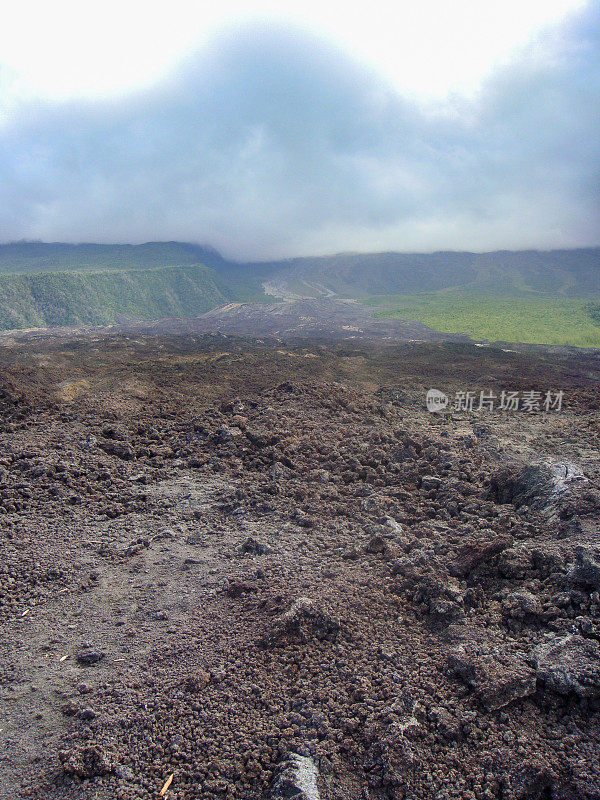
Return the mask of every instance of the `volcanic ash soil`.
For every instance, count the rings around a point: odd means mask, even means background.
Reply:
[[[350,354],[320,347],[297,351],[202,343],[137,342],[106,339],[12,350],[0,402],[0,797],[201,800],[288,798],[335,800],[515,800],[600,798],[600,604],[598,382],[571,369],[565,409],[554,413],[489,412],[428,414],[423,402],[432,369],[445,390],[451,387],[454,351],[423,349],[421,371],[400,352]],[[503,370],[474,348],[460,352],[462,374],[476,382],[521,380],[527,367],[542,385],[548,366],[497,353]]]

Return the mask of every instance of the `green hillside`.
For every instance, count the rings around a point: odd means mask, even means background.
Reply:
[[[102,244],[86,243],[82,244],[26,242],[0,244],[0,272],[25,273],[45,271],[71,271],[117,269],[145,269],[154,267],[175,266],[200,263],[209,267],[219,267],[227,262],[211,248],[191,244],[174,242],[151,242],[137,245],[125,244]]]
[[[252,268],[285,285],[289,291],[305,295],[317,288],[333,291],[337,296],[358,298],[371,295],[409,294],[423,292],[458,290],[487,295],[535,296],[542,295],[569,297],[600,297],[600,248],[582,248],[567,250],[535,251],[500,251],[485,253],[458,252],[410,253],[387,252],[366,254],[356,253],[289,259],[284,261],[253,264]]]
[[[64,272],[41,272],[30,274],[0,274],[0,329],[88,324],[92,325],[111,323],[121,318],[149,319],[171,316],[192,316],[228,302],[236,294],[214,270],[197,265],[130,270],[110,270],[72,273]]]
[[[401,295],[372,298],[369,302],[380,307],[377,316],[394,317],[417,320],[437,330],[450,333],[464,333],[476,339],[486,339],[490,341],[501,341],[574,346],[600,348],[600,305],[573,298],[491,296],[469,293],[449,292],[444,294],[432,293],[413,295]]]
[[[540,251],[401,253],[352,253],[242,264],[227,260],[211,247],[179,242],[151,242],[143,244],[85,244],[18,242],[0,245],[0,329],[110,323],[124,319],[152,319],[171,316],[192,316],[232,301],[266,300],[263,281],[280,297],[295,294],[299,296],[373,298],[371,302],[381,305],[380,314],[419,320],[440,331],[466,333],[476,338],[600,347],[600,248]]]

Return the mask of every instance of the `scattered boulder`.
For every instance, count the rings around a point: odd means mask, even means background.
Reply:
[[[65,773],[74,775],[80,778],[92,778],[104,775],[113,771],[113,765],[108,757],[100,747],[93,745],[89,745],[72,750],[59,752],[59,757]]]
[[[580,697],[590,698],[600,696],[600,644],[595,640],[574,634],[566,636],[555,636],[540,644],[534,651],[534,656],[538,678],[550,689],[564,695],[573,692]]]
[[[499,574],[503,577],[511,579],[524,579],[533,568],[532,555],[530,550],[522,546],[506,548],[500,555],[498,559],[497,566]]]
[[[509,618],[514,619],[522,620],[528,617],[541,614],[542,610],[542,605],[538,597],[527,591],[523,590],[510,593],[502,602],[502,613]]]
[[[571,507],[573,498],[581,487],[586,485],[588,481],[580,467],[570,462],[558,462],[546,461],[524,465],[511,465],[500,470],[492,477],[490,485],[490,495],[495,502],[502,504],[512,503],[517,509],[525,506],[541,512],[550,517],[558,516],[562,508]]]
[[[133,771],[130,766],[124,765],[118,765],[114,770],[116,777],[124,781],[132,781],[135,779],[135,775]]]
[[[600,553],[598,549],[579,545],[574,550],[575,562],[570,574],[570,579],[575,584],[585,586],[594,589],[600,589]]]
[[[439,489],[442,483],[441,479],[435,476],[426,475],[421,478],[421,488],[425,491],[430,491],[434,490]]]
[[[456,741],[460,739],[462,735],[460,720],[444,708],[433,708],[428,715],[430,720],[434,723],[439,734],[442,738],[448,741]]]
[[[88,666],[96,664],[102,660],[105,656],[105,653],[96,649],[89,647],[85,647],[78,652],[76,656],[78,663],[84,666]]]
[[[262,644],[271,644],[284,643],[288,641],[298,641],[305,644],[312,639],[335,641],[340,631],[340,622],[325,612],[321,606],[315,601],[304,596],[295,601],[288,611],[273,620],[269,630],[262,640]]]
[[[123,460],[133,460],[135,457],[135,452],[132,446],[127,442],[110,439],[100,439],[98,442],[98,446],[106,453],[114,455]]]
[[[365,551],[370,554],[385,554],[388,549],[388,545],[386,541],[382,536],[377,534],[372,537],[367,544],[365,548]]]
[[[184,690],[189,693],[198,693],[207,687],[211,680],[211,675],[200,668],[194,675],[190,675],[186,680],[184,684]]]
[[[243,554],[264,555],[271,552],[271,548],[267,545],[260,542],[250,536],[241,546],[241,551]]]
[[[517,764],[513,770],[504,778],[502,783],[503,795],[512,800],[539,800],[551,796],[555,796],[551,793],[557,777],[549,764],[537,759],[527,761],[521,764]]]
[[[449,566],[450,573],[456,577],[465,577],[474,569],[486,561],[497,555],[512,545],[513,541],[512,537],[507,535],[498,535],[493,530],[481,530],[478,535],[467,542],[462,546]]]
[[[225,593],[228,597],[235,598],[239,598],[244,595],[257,592],[259,587],[255,582],[245,581],[235,577],[229,579],[225,588]]]
[[[292,753],[280,766],[278,773],[270,794],[270,800],[321,800],[318,788],[318,771],[312,758]]]
[[[533,694],[536,689],[536,672],[531,668],[522,655],[489,645],[480,645],[475,642],[468,642],[457,647],[450,651],[447,658],[450,667],[476,694],[484,705],[491,710],[499,709],[518,699]]]

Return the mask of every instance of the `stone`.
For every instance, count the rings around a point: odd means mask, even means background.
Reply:
[[[442,485],[442,480],[435,476],[424,475],[421,480],[421,488],[425,491],[430,491],[438,489]]]
[[[271,800],[320,800],[320,795],[318,787],[318,771],[312,758],[292,753],[286,761],[281,765],[270,795]]]
[[[550,689],[564,695],[573,692],[580,697],[590,698],[600,696],[600,646],[597,641],[574,634],[565,636],[555,636],[535,647],[534,655],[538,678]]]
[[[79,719],[86,721],[91,721],[97,717],[97,713],[93,709],[88,707],[79,711],[77,715]]]
[[[532,561],[531,551],[523,547],[510,547],[501,553],[498,560],[498,572],[503,577],[511,579],[524,579],[533,566]]]
[[[113,766],[107,756],[101,748],[97,746],[85,746],[69,751],[59,751],[59,757],[65,773],[74,775],[80,778],[92,778],[106,774],[113,771]]]
[[[580,467],[570,462],[560,462],[546,461],[521,465],[511,465],[500,470],[492,478],[490,484],[490,492],[492,499],[501,504],[511,503],[517,508],[525,506],[540,511],[549,517],[556,517],[564,507],[570,506],[571,501],[588,482]]]
[[[371,554],[382,554],[386,552],[388,548],[387,542],[385,540],[381,535],[376,535],[371,538],[366,546],[365,551]]]
[[[512,545],[514,539],[507,535],[499,535],[491,530],[481,530],[478,535],[461,547],[449,566],[450,573],[457,577],[464,577],[477,567],[502,552]]]
[[[575,562],[570,574],[570,579],[575,584],[585,586],[594,589],[600,589],[600,554],[597,548],[586,547],[579,545],[574,550]]]
[[[242,544],[241,551],[243,554],[264,555],[271,552],[271,548],[251,537],[247,537],[249,538]]]
[[[450,667],[476,694],[483,704],[490,710],[496,710],[505,706],[516,700],[532,694],[536,691],[536,673],[520,654],[487,644],[481,645],[475,642],[468,642],[460,645],[449,652],[447,658]]]
[[[238,578],[233,577],[229,579],[225,589],[225,593],[228,597],[235,598],[239,598],[244,595],[257,592],[259,587],[256,583],[249,581],[244,581]]]
[[[118,765],[115,769],[115,775],[122,780],[127,781],[131,781],[135,779],[134,771],[128,766],[124,765]]]
[[[436,726],[436,728],[441,737],[449,741],[456,741],[460,739],[462,734],[460,722],[455,716],[445,709],[440,707],[432,709],[429,713],[429,718]]]
[[[91,647],[87,647],[79,651],[76,656],[78,663],[84,666],[88,666],[96,664],[102,660],[105,656],[105,653]]]
[[[534,616],[542,613],[542,606],[539,598],[529,592],[524,590],[510,593],[502,602],[502,613],[509,618],[522,620],[529,616]]]
[[[305,597],[300,597],[293,604],[288,611],[273,620],[268,631],[261,641],[265,644],[275,644],[279,642],[298,641],[305,643],[315,638],[321,641],[335,641],[340,631],[340,622],[324,611],[320,604],[313,600]]]

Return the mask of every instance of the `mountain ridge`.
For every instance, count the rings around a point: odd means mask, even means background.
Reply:
[[[194,316],[230,302],[338,298],[366,299],[370,297],[435,293],[450,297],[456,292],[491,296],[567,298],[596,303],[600,300],[600,247],[553,250],[495,251],[479,253],[464,251],[439,251],[431,253],[341,253],[333,256],[299,257],[276,261],[240,262],[229,260],[208,245],[172,241],[122,244],[19,242],[0,244],[0,329],[63,325],[111,323],[124,316],[134,319],[154,319],[169,316]]]

